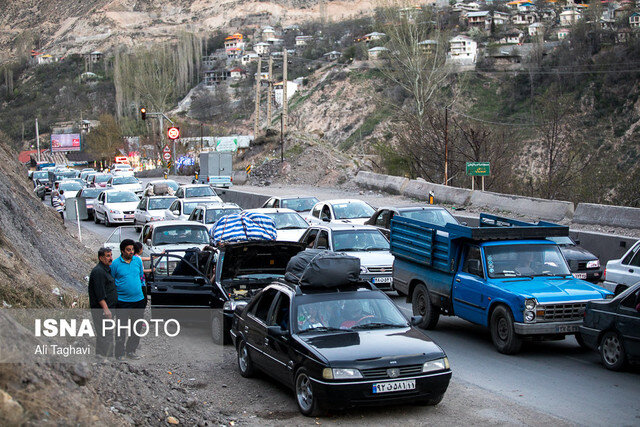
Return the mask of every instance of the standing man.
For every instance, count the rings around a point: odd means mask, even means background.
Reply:
[[[103,319],[113,319],[112,313],[110,309],[115,308],[117,301],[117,293],[114,279],[111,273],[110,266],[112,263],[112,253],[111,249],[102,247],[98,251],[98,264],[92,269],[89,279],[88,292],[91,311],[96,332],[96,355],[108,357],[113,354],[114,343],[113,340],[113,331],[104,329]]]
[[[134,360],[140,358],[135,353],[139,343],[139,336],[133,332],[133,324],[144,316],[144,310],[146,306],[146,300],[143,295],[141,278],[144,274],[142,260],[138,257],[134,257],[134,240],[125,238],[120,244],[121,256],[112,262],[111,272],[115,280],[118,299],[117,303],[119,324],[122,328],[129,322],[130,333],[126,333],[120,328],[116,336],[115,357],[120,360],[126,357]]]
[[[63,190],[59,190],[54,193],[52,193],[52,204],[53,206],[60,215],[62,220],[63,225],[64,223],[64,200],[63,195],[64,191]]]

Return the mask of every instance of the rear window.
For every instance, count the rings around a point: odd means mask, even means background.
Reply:
[[[318,199],[314,197],[307,198],[287,199],[281,200],[281,207],[291,209],[298,212],[308,211],[312,209],[314,205],[318,202]]]
[[[216,193],[208,186],[204,186],[202,187],[198,187],[186,188],[185,191],[185,197],[189,198],[194,197],[199,197],[216,196]]]
[[[95,182],[101,183],[103,182],[107,182],[111,177],[111,175],[106,174],[104,175],[96,175],[95,178]]]

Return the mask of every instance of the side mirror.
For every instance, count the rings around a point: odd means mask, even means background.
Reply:
[[[152,243],[151,239],[147,239],[145,242],[145,244],[149,247],[151,247]]]
[[[285,337],[289,336],[289,331],[287,330],[282,329],[281,326],[268,326],[267,329],[267,335],[271,337],[278,338]]]
[[[322,221],[326,222],[330,222],[330,219],[327,217],[322,217]]]
[[[421,316],[412,316],[410,319],[410,324],[413,326],[418,326],[421,322],[422,324],[423,317]]]
[[[466,222],[461,222],[460,224],[463,226],[467,226],[469,224]]]
[[[180,214],[179,210],[173,210],[172,213],[174,215],[179,216]]]

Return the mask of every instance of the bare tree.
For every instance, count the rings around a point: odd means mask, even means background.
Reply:
[[[108,114],[104,114],[99,117],[100,125],[91,131],[86,137],[86,150],[101,160],[106,160],[113,159],[113,157],[119,155],[119,149],[123,149],[124,145],[120,128],[114,117]]]

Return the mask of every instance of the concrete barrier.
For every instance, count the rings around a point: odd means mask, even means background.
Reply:
[[[573,220],[575,223],[602,225],[629,228],[640,228],[640,208],[584,203],[578,203]]]
[[[404,190],[402,195],[420,200],[428,200],[430,192],[433,192],[436,204],[442,203],[462,206],[467,205],[471,196],[471,190],[448,186],[441,185],[419,180],[410,180]]]
[[[474,191],[470,199],[470,204],[477,207],[505,211],[529,217],[541,218],[547,220],[558,221],[572,218],[574,213],[574,206],[572,202],[542,199],[530,197],[520,196],[478,191]]]
[[[382,190],[391,194],[402,194],[410,179],[401,177],[374,173],[365,171],[360,171],[356,176],[356,183],[361,186],[368,189]]]
[[[215,190],[219,197],[225,202],[238,204],[241,208],[246,209],[260,208],[271,196],[252,193],[230,189],[226,189],[216,188]]]

